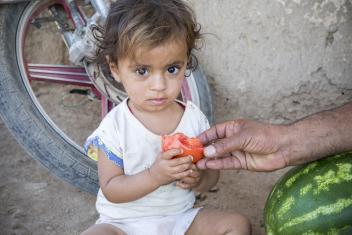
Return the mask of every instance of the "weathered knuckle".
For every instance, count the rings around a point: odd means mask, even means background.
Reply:
[[[241,128],[242,125],[240,120],[236,120],[232,121],[228,126],[228,128],[227,132],[230,132],[232,134],[238,132]]]
[[[216,152],[220,154],[222,154],[226,153],[226,149],[229,148],[226,146],[228,146],[227,142],[221,141],[222,142],[218,142],[216,146]]]

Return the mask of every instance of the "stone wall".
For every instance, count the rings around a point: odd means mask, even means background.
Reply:
[[[352,100],[352,1],[348,0],[235,0],[191,0],[206,39],[206,45],[199,53],[200,63],[208,77],[214,94],[215,116],[217,121],[243,117],[265,121],[284,123],[292,121],[319,110],[335,107]]]

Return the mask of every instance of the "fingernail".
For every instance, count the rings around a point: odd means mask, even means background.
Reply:
[[[214,155],[215,155],[216,151],[215,147],[212,145],[210,145],[204,148],[204,155],[208,157],[210,157]]]

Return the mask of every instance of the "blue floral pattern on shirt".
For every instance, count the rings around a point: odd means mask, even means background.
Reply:
[[[107,157],[108,155],[108,159],[114,162],[114,164],[122,168],[123,170],[124,166],[122,157],[118,156],[109,149],[102,141],[99,137],[100,136],[96,136],[87,140],[84,146],[85,151],[88,152],[88,149],[90,145],[94,146],[98,148],[104,152]]]

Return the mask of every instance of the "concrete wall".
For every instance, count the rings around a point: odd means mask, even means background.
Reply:
[[[189,0],[194,8],[206,39],[206,44],[199,54],[200,63],[210,82],[214,97],[216,121],[220,121],[243,117],[265,121],[280,123],[293,121],[310,113],[340,105],[352,99],[352,0],[347,0]]]

